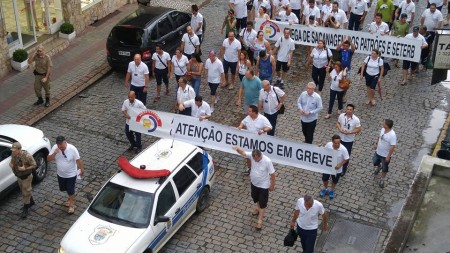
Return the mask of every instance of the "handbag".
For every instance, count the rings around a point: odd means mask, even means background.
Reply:
[[[297,240],[298,236],[297,232],[293,229],[290,229],[288,233],[284,239],[284,246],[293,247],[296,240]]]
[[[366,75],[366,71],[367,65],[370,59],[370,56],[367,57],[367,62],[364,63],[366,63],[363,68],[363,66],[360,67],[357,73],[358,74],[364,73],[363,74],[364,77]]]
[[[342,79],[344,80],[339,80],[339,88],[343,89],[344,90],[348,90],[350,86],[351,80],[347,79]]]
[[[285,112],[285,106],[283,103],[278,111],[278,114],[284,114]],[[278,103],[280,103],[280,101],[278,95],[274,89],[272,86],[272,88],[273,90],[276,95]]]

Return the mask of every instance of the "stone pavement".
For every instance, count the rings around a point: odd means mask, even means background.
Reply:
[[[345,219],[383,229],[375,252],[381,252],[407,193],[417,166],[415,159],[432,146],[424,141],[423,131],[428,128],[431,116],[434,110],[448,111],[450,91],[442,85],[430,86],[431,72],[423,72],[407,86],[400,86],[400,70],[394,68],[383,81],[384,99],[375,107],[365,106],[365,85],[355,77],[356,71],[352,71],[352,84],[347,101],[356,105],[355,113],[362,121],[363,132],[358,136],[354,146],[348,174],[338,182],[336,199],[332,200],[317,197],[321,186],[321,175],[307,171],[281,165],[275,165],[278,173],[275,191],[271,193],[263,229],[260,233],[254,230],[255,220],[250,214],[253,207],[250,197],[248,177],[241,176],[245,161],[238,156],[215,151],[210,152],[217,163],[218,173],[215,186],[212,190],[209,208],[200,215],[194,215],[165,246],[163,252],[297,252],[301,250],[300,244],[288,249],[282,245],[297,197],[308,193],[324,203],[333,220]],[[41,183],[34,186],[34,196],[39,200],[26,221],[19,220],[20,194],[16,190],[0,202],[0,230],[2,234],[0,241],[0,252],[54,252],[65,233],[86,207],[89,202],[83,197],[85,193],[97,193],[106,180],[117,171],[116,160],[121,154],[130,158],[135,155],[125,152],[127,141],[123,133],[124,121],[120,112],[120,104],[127,96],[122,84],[124,74],[113,72],[62,106],[36,124],[53,141],[57,135],[64,134],[70,142],[77,146],[86,165],[86,177],[77,184],[77,207],[75,215],[67,216],[63,204],[65,196],[57,190],[54,163],[50,166],[48,177]],[[303,61],[307,57],[300,46],[285,90],[288,94],[286,115],[280,116],[277,136],[303,142],[296,106],[297,97],[310,79],[310,72],[305,70]],[[386,188],[380,189],[371,176],[372,143],[376,138],[384,118],[393,118],[398,140],[398,145],[390,166]],[[203,49],[219,49],[222,36],[218,34],[226,7],[226,1],[214,0],[201,10],[208,22],[208,31]],[[236,127],[242,116],[242,109],[234,106],[237,90],[232,91],[221,89],[219,102],[211,120]],[[336,132],[335,126],[336,116],[331,119],[323,119],[327,112],[321,112],[313,143],[326,144]],[[148,103],[149,108],[164,111],[171,110],[175,98],[173,93],[156,103]],[[329,85],[327,80],[323,95],[324,107],[328,107]],[[356,54],[353,61],[355,66],[362,62],[364,56]],[[201,94],[208,100],[209,89],[203,84]],[[156,138],[144,137],[145,146],[151,144]],[[327,234],[321,234],[320,239],[325,242]],[[319,252],[324,245],[319,243],[316,248]],[[30,72],[23,79],[30,80]],[[34,94],[29,100],[34,103]],[[5,122],[2,113],[1,124]],[[417,13],[423,11],[417,7]]]

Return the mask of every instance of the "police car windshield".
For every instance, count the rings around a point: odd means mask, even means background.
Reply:
[[[154,195],[150,193],[129,188],[109,182],[101,191],[94,200],[88,211],[92,215],[109,222],[131,227],[142,228],[148,227],[149,221],[151,216],[151,212],[154,199]]]

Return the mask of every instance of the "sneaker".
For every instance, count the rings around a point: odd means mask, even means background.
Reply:
[[[281,80],[277,80],[274,86],[275,86],[279,87],[281,84]]]
[[[332,189],[329,193],[329,196],[330,200],[334,199],[335,195],[335,193]]]
[[[378,175],[381,169],[381,164],[379,165],[377,165],[373,174],[374,176]]]
[[[325,188],[321,190],[319,195],[321,196],[319,197],[323,197],[328,194],[328,189]]]
[[[384,188],[385,184],[384,180],[380,180],[379,184],[380,188]]]

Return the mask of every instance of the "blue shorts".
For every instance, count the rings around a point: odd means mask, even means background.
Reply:
[[[75,188],[76,176],[69,178],[65,178],[58,176],[57,175],[59,187],[60,191],[66,191],[70,196],[75,194]]]
[[[217,89],[219,85],[219,83],[208,83],[210,88],[210,95],[215,96],[216,94]]]
[[[224,69],[224,73],[227,74],[230,68],[230,70],[232,75],[235,75],[236,73],[237,62],[229,62],[224,59],[223,64]]]
[[[373,165],[376,166],[380,165],[381,163],[381,168],[382,172],[387,173],[389,169],[389,165],[390,161],[388,162],[386,162],[386,157],[383,157],[379,155],[375,152],[373,158]]]
[[[375,90],[378,82],[379,76],[379,75],[372,76],[366,73],[365,75],[366,85],[368,87],[374,90]]]

